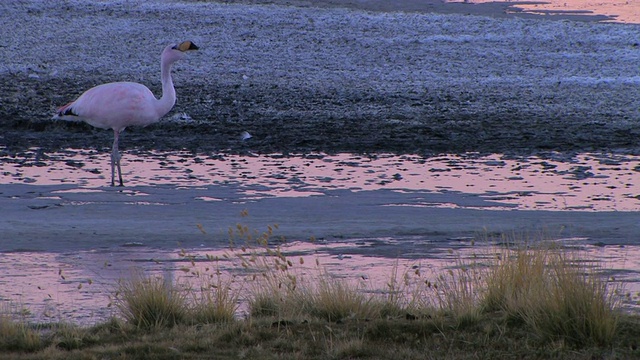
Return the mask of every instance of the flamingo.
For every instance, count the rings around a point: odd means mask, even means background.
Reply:
[[[199,49],[192,41],[185,41],[179,44],[168,45],[161,54],[161,69],[162,97],[158,100],[147,87],[141,84],[132,82],[116,82],[99,85],[88,90],[81,95],[74,101],[59,108],[53,118],[62,120],[83,121],[95,127],[105,129],[112,129],[114,133],[114,139],[111,156],[111,186],[114,186],[115,168],[117,168],[120,186],[123,186],[120,162],[121,157],[118,149],[119,135],[127,126],[146,126],[158,121],[172,109],[176,101],[176,94],[171,75],[171,67],[175,62],[184,58],[187,51]]]

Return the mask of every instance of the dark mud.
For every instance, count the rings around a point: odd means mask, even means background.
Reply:
[[[549,151],[570,152],[594,151],[598,152],[619,151],[639,153],[640,122],[615,111],[574,111],[572,115],[557,114],[538,107],[534,110],[522,111],[530,104],[533,109],[537,99],[521,97],[493,96],[490,103],[481,104],[484,110],[471,113],[467,110],[469,101],[477,101],[477,94],[472,92],[408,94],[382,94],[353,91],[340,94],[288,88],[266,83],[261,86],[214,86],[204,96],[203,89],[195,86],[178,88],[180,100],[173,113],[185,113],[201,122],[166,121],[143,128],[128,128],[121,140],[121,149],[189,150],[194,152],[267,153],[351,152],[356,153],[378,152],[428,154],[474,152],[487,153],[532,154]],[[90,148],[105,149],[111,147],[112,131],[97,129],[83,123],[50,121],[51,109],[90,86],[88,80],[71,85],[59,79],[0,78],[3,105],[0,109],[0,142],[9,153],[39,146],[44,152],[72,148]],[[243,142],[240,133],[247,130],[253,137]],[[274,114],[273,107],[288,109],[286,114]],[[563,104],[569,111],[572,104]]]

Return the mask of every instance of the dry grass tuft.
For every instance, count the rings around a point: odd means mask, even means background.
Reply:
[[[461,259],[457,259],[457,264],[438,276],[437,281],[432,287],[440,309],[446,315],[451,316],[457,321],[458,325],[464,325],[476,323],[480,320],[482,310],[479,305],[482,301],[484,282],[477,264],[473,262],[467,263]]]
[[[538,293],[523,299],[524,306],[520,311],[527,324],[533,328],[540,337],[549,340],[561,339],[577,345],[609,345],[615,337],[619,314],[616,310],[619,301],[615,296],[615,291],[611,291],[608,281],[594,271],[595,266],[586,266],[573,254],[561,252],[551,255],[546,272],[545,280]]]
[[[364,292],[362,286],[356,283],[350,282],[345,279],[335,278],[330,275],[326,270],[321,270],[318,275],[315,281],[304,285],[300,293],[300,297],[298,301],[301,307],[301,312],[328,321],[332,322],[350,319],[370,319],[379,318],[383,307],[383,300],[371,294]]]
[[[0,314],[0,350],[15,351],[34,351],[39,349],[44,345],[39,332],[31,327],[24,321],[17,321],[13,319],[10,314],[3,309],[3,314]]]
[[[313,317],[331,321],[337,321],[347,319],[366,319],[380,317],[384,302],[378,297],[365,293],[361,284],[333,277],[316,259],[315,276],[303,276],[301,272],[297,271],[296,264],[302,265],[304,261],[300,259],[295,260],[289,259],[279,246],[271,248],[268,241],[273,232],[270,226],[268,231],[262,234],[252,246],[245,244],[242,248],[242,253],[235,253],[245,271],[254,272],[249,292],[249,307],[251,316],[271,316],[281,319],[288,318]],[[248,231],[244,229],[243,234]]]
[[[51,342],[58,348],[66,350],[73,350],[82,348],[99,342],[99,336],[89,331],[89,329],[68,323],[58,324],[53,330]]]
[[[120,279],[116,297],[116,303],[126,321],[139,328],[148,329],[162,327],[170,327],[186,321],[188,310],[186,296],[175,284],[160,277],[148,276],[141,273],[135,273],[128,279]]]
[[[540,338],[551,341],[560,339],[575,344],[609,344],[613,340],[618,320],[618,308],[619,302],[615,296],[616,290],[601,274],[601,265],[583,260],[577,251],[541,245],[534,248],[506,249],[498,254],[494,263],[485,274],[486,288],[482,303],[486,311],[500,310],[512,319],[523,321],[535,331]]]
[[[546,280],[549,257],[548,251],[523,248],[519,250],[506,249],[497,251],[490,268],[485,273],[486,290],[483,299],[482,305],[486,311],[504,311],[509,317],[518,318],[527,307],[527,299],[537,296],[542,289]]]
[[[205,280],[198,290],[191,291],[193,297],[191,307],[191,315],[194,322],[201,324],[224,322],[230,322],[234,321],[238,305],[240,291],[232,289],[233,278],[225,280],[220,271],[216,271],[215,275],[213,274]]]

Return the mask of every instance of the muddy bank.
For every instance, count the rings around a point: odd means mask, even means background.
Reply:
[[[604,151],[625,149],[637,153],[640,124],[634,116],[621,114],[618,109],[586,110],[567,116],[541,108],[528,110],[520,109],[534,103],[534,99],[520,98],[497,100],[495,104],[486,99],[477,100],[479,94],[459,93],[455,97],[444,94],[417,97],[401,94],[376,99],[377,94],[326,95],[307,94],[285,89],[218,87],[213,95],[218,103],[214,108],[199,103],[199,94],[191,88],[178,88],[182,104],[175,109],[201,121],[167,121],[144,128],[129,128],[125,133],[120,146],[125,149],[189,150],[195,152],[256,152],[263,153],[352,152],[357,153],[382,152],[423,154],[472,152],[529,154],[544,151]],[[113,135],[110,131],[97,129],[81,123],[51,122],[38,104],[47,100],[43,98],[63,87],[53,83],[22,79],[19,83],[23,90],[36,88],[42,95],[33,97],[23,109],[7,110],[0,117],[11,120],[2,122],[3,141],[10,151],[39,146],[46,152],[67,148],[109,148]],[[469,113],[463,100],[472,96],[481,108]],[[242,142],[240,134],[247,130],[253,138]],[[275,115],[272,111],[274,104],[287,109]],[[236,102],[251,104],[245,107],[237,106]],[[629,92],[636,93],[635,89],[628,88]]]
[[[189,150],[194,152],[271,153],[341,152],[458,153],[467,151],[529,154],[544,151],[598,151],[621,150],[634,153],[638,150],[640,95],[637,62],[640,27],[634,25],[604,24],[428,13],[370,12],[328,6],[324,8],[191,2],[129,2],[91,3],[70,1],[65,8],[34,2],[10,2],[2,4],[5,42],[0,71],[0,142],[10,153],[34,146],[49,152],[66,148],[110,148],[113,133],[83,124],[50,121],[54,108],[76,98],[85,89],[104,82],[124,80],[144,82],[159,96],[158,53],[166,43],[191,38],[202,48],[174,68],[179,103],[163,122],[141,129],[127,129],[121,143],[121,149]],[[254,137],[244,142],[239,138],[245,130]]]

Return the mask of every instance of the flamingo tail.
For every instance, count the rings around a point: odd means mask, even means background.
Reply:
[[[53,117],[53,119],[76,121],[80,119],[78,115],[74,110],[73,106],[76,102],[71,102],[59,108],[58,109]]]

